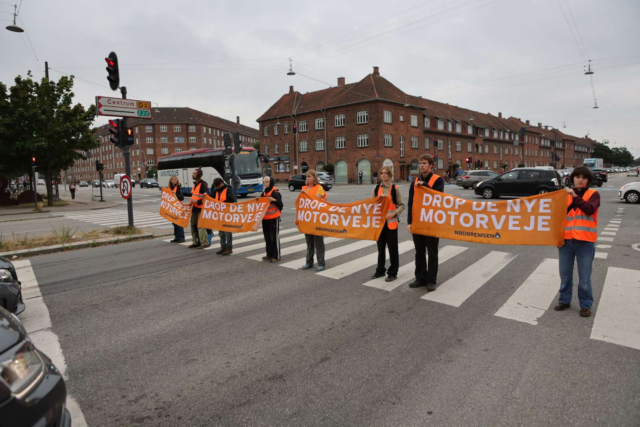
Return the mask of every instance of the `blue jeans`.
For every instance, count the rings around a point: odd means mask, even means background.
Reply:
[[[177,239],[183,240],[185,239],[184,228],[176,225],[177,224],[173,224],[174,230],[174,238]]]
[[[572,297],[573,283],[574,261],[577,257],[579,282],[578,293],[581,308],[591,309],[593,304],[593,295],[591,278],[592,268],[595,252],[595,243],[580,240],[570,239],[566,239],[564,246],[558,248],[559,252],[559,269],[561,281],[559,303],[570,304]]]

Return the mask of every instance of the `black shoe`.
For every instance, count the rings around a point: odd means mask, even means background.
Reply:
[[[267,256],[263,257],[262,256],[262,260],[268,262],[272,261],[271,260],[271,258]]]
[[[210,247],[210,245],[202,245],[197,249],[205,249]]]
[[[201,246],[198,244],[192,244],[187,247],[189,248],[197,248]]]
[[[432,292],[436,290],[436,284],[437,283],[431,282],[427,284],[427,291]]]
[[[426,284],[421,284],[416,280],[408,285],[410,286],[408,287],[413,288],[417,288],[426,286]]]
[[[180,243],[184,243],[185,241],[185,239],[176,239],[178,240],[174,240],[171,242]]]
[[[177,243],[178,241],[175,237],[174,239],[169,241],[171,243]]]
[[[383,274],[380,274],[376,273],[370,277],[372,278],[370,279],[375,279],[380,278],[385,276],[384,272]]]
[[[397,276],[388,276],[385,280],[385,282],[391,282],[396,280],[397,278]]]

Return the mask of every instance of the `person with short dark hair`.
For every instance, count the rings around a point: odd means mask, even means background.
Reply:
[[[590,168],[581,166],[574,169],[569,178],[570,188],[564,189],[568,193],[567,204],[567,218],[565,222],[564,245],[558,248],[559,254],[559,271],[561,280],[559,301],[554,309],[558,311],[563,311],[571,307],[573,284],[574,263],[577,258],[579,280],[578,291],[578,296],[580,304],[580,317],[590,317],[592,313],[593,295],[591,278],[593,261],[595,254],[595,243],[597,238],[598,213],[600,205],[600,196],[597,191],[588,188],[594,178]]]
[[[223,181],[223,179],[218,177],[213,180],[212,198],[218,201],[228,203],[235,203],[236,201],[235,195],[233,189]],[[232,232],[227,232],[219,231],[220,243],[221,247],[215,254],[227,256],[233,253],[232,248]]]
[[[207,229],[198,229],[198,222],[203,205],[203,199],[206,194],[208,194],[208,185],[206,181],[202,180],[203,173],[201,169],[195,169],[192,175],[194,182],[192,189],[190,202],[192,206],[191,223],[192,243],[188,248],[205,248],[210,246]]]
[[[268,176],[264,178],[264,184],[265,188],[261,197],[269,197],[270,203],[262,222],[262,227],[266,245],[266,256],[262,258],[265,261],[275,263],[280,261],[280,249],[279,228],[281,212],[283,208],[282,197],[275,185],[275,180]]]

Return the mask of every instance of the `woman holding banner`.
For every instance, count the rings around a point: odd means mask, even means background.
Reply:
[[[577,258],[579,280],[578,295],[580,306],[580,317],[590,317],[592,313],[593,295],[591,278],[593,261],[595,254],[595,243],[597,239],[598,212],[600,205],[600,197],[598,192],[588,188],[593,179],[593,175],[589,168],[581,166],[574,169],[568,181],[573,184],[572,188],[565,188],[568,194],[567,205],[567,218],[565,224],[565,244],[559,248],[559,269],[561,281],[559,302],[554,309],[558,311],[569,309],[572,297],[574,264]]]
[[[281,212],[283,208],[282,197],[275,185],[275,180],[268,176],[264,178],[265,189],[260,197],[267,197],[271,202],[263,219],[262,225],[266,246],[266,256],[261,259],[267,262],[276,262],[280,261],[280,250],[279,227]]]
[[[386,221],[377,242],[378,252],[378,262],[377,267],[372,279],[383,277],[387,274],[386,282],[391,282],[397,279],[397,275],[399,267],[398,230],[399,217],[405,208],[399,188],[392,183],[393,172],[391,167],[387,166],[383,166],[380,171],[379,176],[382,182],[373,189],[372,197],[391,197],[392,201],[386,216]],[[390,266],[388,270],[385,269],[386,255],[386,247],[388,247],[390,258]]]
[[[169,190],[173,192],[175,196],[179,201],[183,201],[184,197],[180,182],[179,181],[177,176],[171,176],[169,183]],[[174,239],[169,242],[175,243],[181,243],[185,242],[184,228],[177,225],[173,222],[174,232]]]
[[[314,264],[314,250],[317,251],[317,256],[318,266],[315,270],[319,272],[325,270],[326,265],[324,257],[325,253],[324,238],[321,236],[306,234],[305,235],[307,250],[306,264],[301,269],[306,270],[312,268]],[[306,171],[306,184],[308,185],[302,187],[302,191],[304,191],[310,196],[326,200],[326,193],[321,185],[319,185],[317,172],[313,170]]]

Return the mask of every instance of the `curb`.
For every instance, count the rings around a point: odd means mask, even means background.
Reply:
[[[28,211],[13,213],[9,212],[5,213],[5,212],[0,213],[0,217],[3,216],[17,215],[28,214],[48,213],[52,211],[47,210],[43,210],[36,212],[32,211],[34,210],[30,210]]]
[[[77,242],[64,245],[55,245],[43,247],[27,249],[9,252],[0,253],[0,256],[10,259],[15,256],[20,257],[48,254],[67,251],[75,249],[80,249],[88,247],[95,247],[107,245],[112,243],[151,239],[157,237],[152,234],[145,233],[123,237],[118,237],[102,239],[89,242]]]

